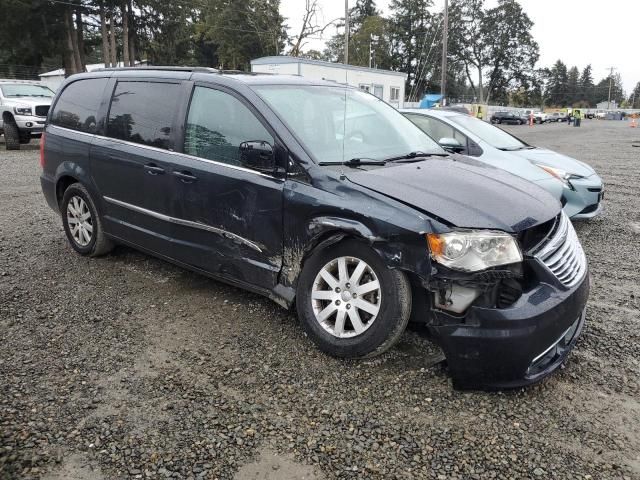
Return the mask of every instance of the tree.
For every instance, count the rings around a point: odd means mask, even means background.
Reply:
[[[481,103],[488,102],[493,98],[497,100],[508,100],[507,92],[521,87],[528,88],[534,80],[534,66],[539,57],[539,47],[530,33],[533,23],[516,0],[499,0],[496,7],[484,10],[484,0],[453,0],[450,12],[450,24],[455,26],[450,39],[450,51],[454,61],[460,62],[472,87]]]
[[[638,82],[632,92],[628,100],[629,108],[637,109],[640,108],[640,82]]]
[[[597,102],[606,102],[609,98],[609,89],[611,86],[611,102],[616,102],[620,105],[626,98],[622,81],[620,74],[616,73],[617,74],[610,75],[602,79],[595,87],[596,93],[598,99]]]
[[[587,65],[583,70],[579,82],[579,86],[581,91],[580,100],[588,107],[595,106],[596,100],[594,96],[594,88],[595,86],[593,82],[592,71],[591,65]]]
[[[391,62],[392,69],[404,72],[408,75],[406,89],[410,101],[420,98],[425,91],[427,84],[436,72],[438,35],[440,28],[440,18],[432,14],[429,10],[433,5],[432,0],[392,0],[389,7],[391,14],[389,28],[389,35]]]
[[[567,105],[576,106],[580,102],[581,98],[581,93],[579,83],[580,77],[580,73],[577,67],[574,66],[569,69],[567,79]]]
[[[567,105],[569,100],[568,95],[568,74],[566,65],[561,60],[557,60],[556,62],[550,70],[545,95],[545,102],[548,106],[563,107]]]
[[[318,14],[319,5],[318,4],[318,0],[305,0],[305,12],[303,15],[302,24],[298,33],[295,37],[288,39],[292,49],[289,51],[289,55],[296,57],[301,55],[302,49],[310,37],[321,34],[332,24],[336,21],[334,20],[324,25],[320,25]]]

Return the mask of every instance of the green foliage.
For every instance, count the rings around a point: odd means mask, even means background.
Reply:
[[[640,109],[640,82],[638,82],[632,92],[630,96],[629,95],[628,104],[629,108]]]
[[[533,71],[539,56],[539,48],[531,34],[533,23],[516,0],[500,0],[494,8],[484,9],[484,0],[453,0],[450,12],[450,24],[456,28],[451,28],[450,49],[453,61],[460,64],[479,101],[496,101],[502,103],[508,102],[509,92],[531,88],[536,80]]]
[[[279,54],[284,47],[285,33],[283,26],[283,19],[279,13],[279,0],[208,0],[199,23],[197,31],[205,39],[215,46],[219,63],[225,69],[249,70],[250,60],[262,56]]]

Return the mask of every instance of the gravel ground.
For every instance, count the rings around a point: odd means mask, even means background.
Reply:
[[[78,257],[66,243],[59,218],[46,206],[40,191],[37,146],[21,152],[0,152],[0,478],[99,479],[111,478],[328,479],[340,478],[534,479],[640,478],[640,281],[640,255],[636,237],[640,232],[640,148],[632,148],[632,140],[640,141],[640,130],[631,130],[626,122],[585,121],[580,129],[559,125],[507,128],[534,144],[549,147],[589,162],[606,181],[606,210],[600,218],[576,225],[590,261],[593,283],[586,330],[563,370],[535,387],[508,393],[456,392],[439,361],[439,351],[416,332],[407,332],[398,346],[379,359],[357,362],[336,360],[319,353],[303,335],[295,316],[262,298],[191,273],[124,247],[99,260]]]

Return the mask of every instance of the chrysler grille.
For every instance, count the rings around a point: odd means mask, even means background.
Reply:
[[[540,249],[535,255],[558,279],[561,283],[567,287],[571,287],[579,283],[585,274],[587,266],[586,257],[582,247],[572,224],[567,215],[563,212],[560,216],[556,227],[547,241],[543,243]]]

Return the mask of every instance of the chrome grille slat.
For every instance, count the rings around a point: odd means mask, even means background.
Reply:
[[[535,255],[558,280],[566,287],[571,287],[577,284],[583,277],[586,271],[587,263],[585,255],[579,240],[571,222],[564,212],[560,216],[559,224],[552,235]]]

